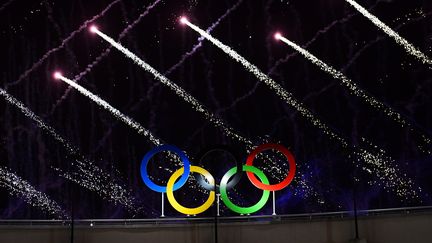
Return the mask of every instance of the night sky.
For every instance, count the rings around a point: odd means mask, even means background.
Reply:
[[[188,153],[193,163],[209,170],[217,181],[236,164],[221,153],[201,164],[196,158],[204,148],[225,144],[235,150],[243,163],[248,154],[244,144],[226,135],[175,93],[117,50],[97,35],[88,31],[91,24],[115,40],[120,38],[123,45],[198,100],[211,112],[256,146],[268,142],[283,144],[294,154],[297,164],[296,178],[290,186],[277,193],[277,211],[281,214],[323,212],[352,210],[355,193],[359,209],[369,209],[432,205],[432,142],[432,77],[431,64],[422,63],[344,0],[285,1],[259,0],[177,0],[141,1],[136,0],[64,1],[48,1],[1,0],[0,5],[0,87],[21,102],[80,152],[72,153],[2,96],[0,100],[0,168],[15,174],[56,203],[64,212],[64,216],[54,214],[36,205],[23,194],[13,192],[4,179],[0,179],[0,219],[46,219],[63,217],[86,218],[152,218],[160,215],[160,194],[149,189],[142,181],[140,175],[141,158],[155,146],[147,139],[62,81],[53,78],[53,73],[58,70],[66,77],[72,79],[142,125],[165,143],[176,145]],[[358,0],[359,3],[432,59],[432,2],[416,0]],[[346,147],[318,127],[241,65],[207,40],[202,40],[197,32],[179,22],[180,16],[187,16],[190,22],[205,30],[214,24],[210,34],[240,54],[279,84],[332,131],[348,142]],[[341,82],[319,68],[289,46],[273,38],[276,32],[303,47],[329,65],[342,72],[367,94],[399,114],[408,125],[403,126],[349,91]],[[76,161],[83,156],[105,173],[95,180],[105,184],[113,180],[128,192],[134,206],[128,207],[104,194],[88,188],[64,175],[80,176]],[[256,202],[263,191],[254,188],[244,175],[231,198],[240,205],[250,205]],[[149,166],[149,172],[161,186],[179,167],[159,155]],[[206,193],[192,180],[175,194],[185,206],[198,206],[206,197]],[[277,171],[264,161],[257,160],[255,165],[264,170],[271,183],[280,182]],[[380,156],[380,160],[369,164],[356,151],[361,149]],[[283,177],[289,168],[284,159],[271,153]],[[271,201],[256,214],[271,214]],[[173,208],[167,206],[165,215],[180,216]],[[222,206],[223,215],[236,215]],[[204,216],[214,215],[210,209]]]

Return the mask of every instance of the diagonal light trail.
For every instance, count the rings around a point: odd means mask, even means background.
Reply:
[[[138,23],[140,23],[143,18],[149,14],[151,10],[157,6],[158,4],[162,2],[162,0],[157,0],[152,3],[152,4],[148,5],[144,11],[130,24],[122,31],[118,37],[118,40],[122,40],[128,33],[131,29],[135,27]],[[88,65],[87,66],[84,71],[83,71],[74,77],[74,80],[79,80],[87,74],[105,57],[110,53],[111,49],[111,47],[107,47],[98,57],[95,58],[93,62]]]
[[[414,130],[413,125],[406,121],[402,115],[383,103],[372,96],[368,94],[363,90],[354,82],[346,76],[341,72],[332,67],[321,60],[307,50],[301,47],[280,34],[281,33],[275,33],[275,38],[283,42],[294,49],[303,56],[317,66],[322,70],[327,73],[333,76],[333,78],[340,80],[342,84],[350,90],[352,94],[362,99],[371,106],[378,110],[382,112],[387,116],[395,121],[402,127],[408,126],[412,132]],[[426,137],[422,133],[422,138]]]
[[[310,46],[321,36],[327,32],[338,24],[345,23],[351,19],[352,17],[358,14],[351,14],[341,19],[336,20],[331,23],[320,30],[308,41],[303,45],[303,48],[306,48]],[[270,76],[276,73],[276,70],[284,63],[285,63],[293,57],[297,56],[298,52],[293,52],[287,54],[283,57],[277,60],[269,70],[268,69],[267,75]],[[353,64],[356,59],[360,56],[362,52],[385,37],[380,36],[371,42],[370,42],[364,46],[358,51],[353,56],[348,62],[341,70],[344,71]],[[251,96],[257,89],[259,82],[257,82],[252,89],[251,89],[243,95],[237,98],[228,106],[221,109],[221,111],[225,111],[233,107],[246,98]],[[432,11],[431,11],[419,17],[407,19],[409,20],[395,27],[394,30],[397,30],[405,26],[409,23],[423,19],[428,16],[432,15]],[[431,144],[432,141],[426,137],[422,137],[423,141],[427,144]],[[379,1],[373,5],[368,9],[370,10],[375,8]],[[418,147],[424,152],[429,153],[424,147]],[[311,94],[306,97],[308,99],[311,95]],[[424,131],[426,129],[420,128]],[[418,126],[418,124],[415,125]]]
[[[299,101],[295,99],[293,95],[287,91],[279,84],[265,74],[261,71],[254,65],[241,56],[231,48],[225,45],[221,42],[213,37],[211,35],[190,22],[184,17],[180,18],[182,23],[187,25],[198,33],[205,38],[210,41],[216,46],[226,53],[232,58],[236,61],[243,65],[243,67],[256,76],[259,80],[263,82],[273,90],[286,102],[295,108],[306,118],[312,123],[316,126],[320,128],[324,133],[340,142],[343,147],[348,147],[348,143],[345,139],[334,132],[326,125],[319,120],[313,113],[306,108]]]
[[[215,115],[210,111],[194,97],[188,93],[182,88],[173,82],[129,50],[99,30],[95,26],[90,30],[97,34],[121,52],[127,57],[146,71],[152,74],[154,78],[169,88],[179,97],[192,106],[193,109],[203,115],[205,119],[209,121],[215,127],[219,129],[227,136],[234,140],[238,141],[246,146],[246,150],[250,152],[255,146],[251,140],[241,135],[224,121]],[[265,161],[272,164],[271,169],[266,169],[280,180],[286,175],[278,165],[277,167],[276,161],[267,157]]]
[[[151,74],[159,81],[168,87],[172,90],[187,103],[191,104],[194,109],[204,115],[204,117],[214,124],[217,127],[222,129],[226,134],[235,139],[242,142],[252,146],[252,142],[235,132],[234,129],[225,124],[223,121],[215,116],[195,98],[187,93],[186,91],[170,80],[155,69],[137,56],[119,43],[110,37],[103,33],[95,27],[91,27],[91,31],[95,33],[105,40],[118,50],[122,52],[125,56],[129,58],[135,63]]]
[[[54,75],[55,78],[61,80],[75,89],[82,94],[87,97],[101,107],[108,111],[119,120],[135,130],[139,134],[145,136],[153,144],[157,146],[163,144],[162,141],[155,136],[148,130],[139,123],[134,120],[120,111],[98,96],[94,94],[80,85],[76,82],[63,76],[61,73],[57,72]],[[174,153],[168,153],[167,159],[173,162],[178,166],[181,166],[181,162],[178,158]],[[163,168],[168,171],[173,172],[170,168]],[[204,190],[200,187],[196,187],[202,190]],[[188,182],[191,183],[190,179]]]
[[[26,70],[21,74],[17,80],[10,83],[5,84],[5,88],[6,90],[10,87],[16,85],[26,78],[28,77],[28,75],[38,68],[38,67],[42,65],[44,61],[50,57],[51,55],[64,48],[67,44],[70,41],[79,33],[84,29],[86,29],[88,26],[90,24],[99,18],[105,15],[105,13],[109,11],[113,6],[121,1],[122,0],[114,0],[98,14],[94,16],[90,19],[85,21],[79,28],[72,32],[64,39],[63,40],[60,45],[49,50],[37,61],[32,64],[31,67]]]
[[[366,9],[353,0],[344,0],[348,3],[364,16],[367,18],[376,26],[389,36],[395,40],[397,44],[404,48],[407,53],[415,57],[423,63],[425,64],[432,65],[432,60],[425,54],[407,40],[401,36],[387,25],[384,23],[377,17],[372,14]]]
[[[46,132],[64,147],[70,155],[72,155],[76,162],[72,162],[73,168],[78,170],[75,177],[66,176],[67,178],[76,182],[80,185],[88,189],[97,193],[102,196],[122,205],[131,210],[135,210],[134,202],[134,198],[130,195],[129,191],[125,189],[119,184],[107,173],[95,165],[95,163],[84,158],[77,149],[55,131],[56,130],[47,124],[38,116],[21,102],[1,88],[0,89],[0,95],[10,104],[17,108],[27,117],[33,120],[37,126]],[[60,168],[55,170],[60,171]]]
[[[15,195],[23,198],[27,203],[44,211],[55,217],[62,219],[69,218],[69,217],[61,207],[58,203],[49,198],[46,194],[36,189],[27,181],[23,179],[6,168],[0,166],[0,186],[6,188],[11,195]]]
[[[257,77],[260,81],[264,83],[275,92],[278,96],[297,110],[310,122],[315,126],[321,129],[325,134],[339,142],[342,147],[346,149],[353,149],[354,154],[359,157],[363,161],[374,169],[375,175],[385,182],[385,186],[393,189],[399,197],[407,197],[418,198],[418,191],[413,189],[413,183],[411,179],[407,178],[403,181],[399,169],[395,166],[391,165],[392,161],[388,158],[380,153],[373,153],[359,147],[354,147],[349,144],[346,139],[331,130],[327,125],[322,122],[308,109],[289,92],[283,88],[283,87],[261,71],[254,65],[248,61],[231,48],[215,38],[197,26],[189,22],[187,18],[182,17],[180,21],[198,33],[227,54],[233,59],[241,64],[244,68]],[[371,170],[368,168],[361,168],[367,171]]]
[[[112,106],[107,102],[78,84],[74,81],[65,77],[61,73],[57,72],[54,75],[55,78],[63,81],[77,90],[82,94],[89,98],[97,104],[108,111],[118,119],[137,131],[141,135],[145,136],[147,138],[155,145],[160,145],[161,143],[159,139],[153,135],[150,131],[134,120],[121,112],[117,109]]]
[[[162,2],[162,0],[157,0],[152,3],[153,4],[148,5],[142,13],[130,24],[121,32],[118,38],[118,40],[120,40],[124,38],[131,29],[141,22],[142,19],[149,14],[151,10],[157,6],[158,4]],[[83,71],[74,77],[74,80],[79,80],[87,74],[105,57],[109,54],[112,48],[111,46],[107,48],[98,56],[90,63],[87,66]],[[50,112],[48,114],[52,115],[57,107],[66,99],[69,94],[72,88],[68,88],[64,93],[55,103],[52,107]]]
[[[108,111],[119,120],[135,130],[139,134],[144,136],[151,142],[155,145],[161,145],[163,142],[154,135],[147,129],[133,119],[126,115],[122,113],[122,112],[115,108],[107,102],[83,87],[76,82],[63,76],[63,75],[58,72],[54,74],[55,78],[63,81],[78,91],[82,94],[90,99],[103,108]],[[169,153],[169,157],[174,163],[175,161],[178,165],[180,161],[171,153]]]
[[[204,39],[200,37],[197,44],[194,45],[191,50],[182,55],[179,61],[170,68],[164,73],[164,76],[168,76],[170,74],[183,64],[187,59],[195,53],[202,47],[202,43]],[[161,0],[156,0],[153,4],[149,5],[136,19],[121,32],[117,39],[118,43],[125,37],[127,33],[141,21]],[[109,46],[98,56],[90,63],[87,66],[84,70],[74,77],[74,81],[75,80],[79,81],[93,69],[100,61],[110,53],[112,46]],[[244,0],[239,0],[214,22],[206,31],[210,32],[219,25],[222,20],[223,20],[239,7]],[[51,116],[57,108],[67,97],[71,90],[69,87],[65,92],[56,102],[52,107],[49,113]],[[154,89],[155,85],[154,85],[149,88],[149,93]],[[137,102],[136,106],[141,102]]]
[[[164,76],[167,76],[172,73],[172,72],[183,64],[187,58],[194,54],[198,49],[202,47],[202,43],[204,40],[203,36],[198,38],[198,43],[192,47],[192,49],[184,54],[179,61],[170,68],[164,73]],[[244,0],[240,0],[229,9],[213,23],[210,27],[206,29],[206,32],[210,32],[213,31],[216,26],[224,19],[231,14],[231,12],[235,10],[242,4]]]
[[[206,120],[210,121],[215,127],[220,129],[229,137],[245,145],[247,151],[249,152],[255,148],[254,143],[249,139],[244,137],[234,130],[235,129],[228,125],[221,119],[217,117],[212,113],[194,97],[188,93],[183,89],[152,67],[129,50],[113,39],[100,31],[95,26],[90,30],[97,34],[116,48],[135,63],[154,76],[154,78],[172,90],[178,96],[191,105],[194,110],[202,114]],[[265,162],[272,165],[263,169],[281,182],[286,175],[284,170],[281,167],[277,165],[277,160],[261,153],[260,156]],[[303,178],[299,178],[298,181],[299,185],[305,189],[310,195],[317,195],[313,190]]]

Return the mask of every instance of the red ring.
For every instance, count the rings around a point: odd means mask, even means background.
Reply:
[[[263,144],[254,149],[247,158],[246,165],[252,166],[255,158],[258,154],[266,150],[270,149],[274,149],[282,152],[287,159],[289,164],[290,169],[286,178],[281,182],[277,184],[273,185],[268,185],[264,184],[259,180],[257,178],[252,172],[247,172],[247,175],[252,184],[258,188],[263,190],[274,191],[282,190],[290,184],[294,178],[296,167],[295,159],[291,152],[286,148],[281,145],[277,144],[273,144],[269,143],[270,144]]]

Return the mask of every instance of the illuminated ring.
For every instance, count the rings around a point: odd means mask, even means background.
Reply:
[[[150,179],[147,172],[147,166],[151,158],[157,153],[164,151],[169,151],[177,154],[180,158],[183,164],[183,168],[185,168],[184,172],[180,179],[175,183],[173,187],[173,191],[177,190],[185,184],[187,180],[190,173],[190,168],[191,164],[185,153],[175,146],[171,145],[162,145],[154,148],[147,153],[142,160],[140,170],[142,179],[147,186],[154,191],[163,193],[167,191],[167,187],[157,185],[152,181]]]
[[[228,146],[224,145],[217,145],[204,150],[201,150],[205,152],[201,152],[198,156],[199,160],[199,164],[202,165],[202,162],[205,157],[209,154],[216,151],[224,151],[229,153],[234,158],[237,168],[237,172],[232,179],[228,182],[227,187],[226,185],[227,189],[228,190],[234,187],[240,181],[243,174],[242,171],[242,165],[240,162],[238,154],[232,149]],[[206,182],[202,175],[198,174],[195,174],[195,178],[201,187],[207,190],[212,191],[219,191],[219,186],[215,182],[214,186]]]
[[[181,205],[177,202],[174,196],[173,189],[175,185],[175,181],[181,176],[179,175],[183,175],[186,173],[183,173],[184,168],[181,168],[175,172],[169,179],[167,185],[167,196],[168,200],[174,209],[181,213],[188,215],[195,215],[203,212],[207,210],[213,203],[215,199],[215,191],[210,191],[209,196],[205,203],[198,207],[194,208],[188,208]],[[190,169],[191,172],[195,172],[203,175],[210,183],[214,184],[214,179],[210,173],[206,170],[200,167],[196,166],[191,166]]]
[[[231,202],[228,196],[226,188],[227,183],[231,177],[236,173],[237,168],[233,167],[222,177],[220,188],[220,192],[222,200],[227,207],[233,211],[242,214],[250,214],[255,212],[261,209],[265,205],[268,200],[270,193],[268,190],[264,190],[261,198],[255,205],[248,207],[241,207]],[[270,184],[267,178],[263,172],[257,168],[253,166],[243,165],[242,170],[248,172],[256,174],[264,184],[265,183]]]
[[[250,181],[258,188],[264,190],[272,191],[276,191],[281,190],[286,187],[291,183],[294,178],[295,173],[296,169],[296,165],[294,157],[289,150],[281,145],[275,144],[264,144],[259,146],[251,152],[247,159],[246,164],[252,166],[254,160],[258,154],[266,150],[273,149],[277,150],[283,153],[287,159],[289,164],[289,170],[288,174],[284,180],[279,183],[274,185],[264,184],[258,180],[254,174],[250,172],[247,172],[247,175]]]

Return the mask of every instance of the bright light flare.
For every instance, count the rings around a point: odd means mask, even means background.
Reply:
[[[94,25],[92,25],[89,29],[91,33],[96,33],[98,30],[98,28]]]
[[[253,74],[270,88],[275,91],[278,96],[297,110],[308,120],[315,126],[319,128],[328,136],[340,142],[341,146],[345,148],[352,148],[354,151],[368,167],[363,166],[363,169],[372,173],[374,172],[380,179],[386,183],[386,187],[390,187],[396,191],[397,195],[403,197],[409,194],[404,194],[408,191],[411,191],[414,198],[417,192],[412,187],[413,183],[410,179],[402,180],[400,176],[400,172],[398,168],[389,166],[390,159],[378,156],[361,148],[350,145],[346,139],[335,132],[318,118],[308,109],[289,92],[271,78],[265,74],[254,65],[248,61],[234,50],[194,24],[187,22],[188,26],[227,54],[234,60],[240,63],[248,71]],[[291,45],[294,46],[295,44],[279,34],[278,39]]]
[[[398,45],[404,48],[406,52],[415,57],[425,64],[432,65],[432,60],[425,54],[407,40],[401,36],[387,25],[380,20],[380,19],[369,12],[369,11],[353,0],[344,0],[351,5],[359,12],[364,16],[370,20],[373,24],[379,28],[390,37],[394,39]]]
[[[180,23],[184,25],[188,23],[189,22],[187,18],[188,17],[182,16],[180,19]]]
[[[112,106],[107,102],[98,96],[92,93],[80,85],[75,81],[60,75],[58,78],[74,88],[79,92],[93,101],[99,106],[107,110],[118,119],[137,131],[138,133],[147,137],[153,144],[157,145],[161,144],[160,140],[153,135],[150,131],[145,128],[140,124],[131,118],[122,113],[117,109]],[[97,34],[101,34],[98,30]]]
[[[353,81],[342,73],[318,58],[307,50],[303,48],[295,43],[282,36],[279,39],[286,44],[294,49],[314,64],[318,66],[322,70],[327,73],[333,76],[333,78],[340,80],[342,85],[346,87],[350,90],[352,94],[362,99],[371,106],[380,111],[399,124],[402,128],[408,125],[412,129],[412,125],[407,121],[406,121],[402,115],[393,109],[369,94],[363,90]]]
[[[276,32],[274,35],[274,37],[276,40],[280,40],[280,39],[282,36],[280,32]]]
[[[170,80],[147,63],[118,42],[113,39],[102,32],[98,30],[97,35],[98,35],[109,43],[115,48],[121,52],[128,58],[148,72],[152,74],[157,80],[168,87],[173,91],[181,98],[192,106],[194,110],[200,113],[217,128],[221,129],[223,133],[231,138],[241,142],[246,145],[248,150],[254,149],[253,142],[246,138],[241,135],[230,126],[228,125],[222,120],[215,115],[203,105],[194,97],[189,94],[182,88]],[[280,168],[273,164],[271,173],[276,176],[280,179],[284,172]],[[189,25],[192,23],[188,22],[185,24]],[[275,174],[276,171],[279,174]],[[266,160],[270,161],[270,159]],[[273,163],[275,161],[271,161]]]
[[[63,76],[61,72],[59,71],[55,71],[53,74],[53,78],[57,80],[58,80]]]

